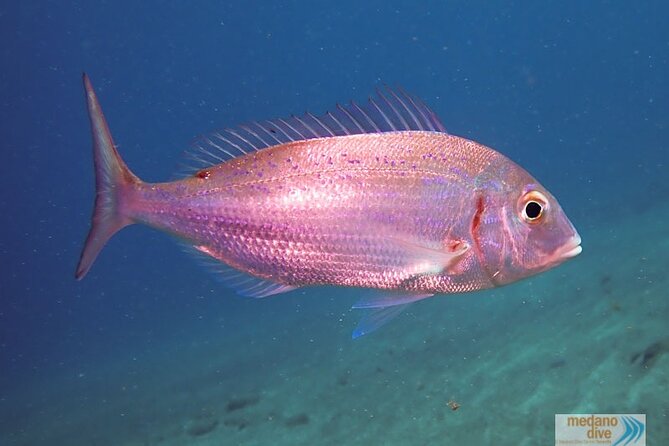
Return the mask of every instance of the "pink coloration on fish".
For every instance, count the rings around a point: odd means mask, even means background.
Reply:
[[[470,140],[447,134],[430,109],[405,93],[386,92],[364,109],[354,104],[317,118],[309,114],[303,117],[252,124],[203,139],[198,157],[217,161],[182,180],[157,184],[144,183],[131,173],[117,153],[90,81],[83,75],[94,142],[97,193],[93,223],[75,276],[82,279],[105,243],[119,229],[132,223],[143,223],[175,235],[207,257],[249,275],[222,273],[241,294],[262,297],[309,285],[338,285],[386,290],[382,297],[361,302],[357,307],[375,309],[353,335],[365,334],[391,319],[405,304],[439,293],[460,293],[501,286],[548,269],[581,252],[580,238],[554,197],[523,169],[498,152]]]

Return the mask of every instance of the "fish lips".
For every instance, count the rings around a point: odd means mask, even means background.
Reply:
[[[549,259],[548,264],[557,264],[574,257],[578,255],[582,252],[581,237],[576,233],[563,245],[555,251],[552,254]]]

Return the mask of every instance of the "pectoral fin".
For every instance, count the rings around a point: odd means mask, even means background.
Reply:
[[[466,241],[450,241],[444,245],[437,246],[433,243],[429,243],[407,238],[395,236],[391,236],[389,239],[391,243],[400,248],[406,253],[407,266],[411,268],[413,273],[417,275],[430,274],[437,274],[452,267],[471,247]]]

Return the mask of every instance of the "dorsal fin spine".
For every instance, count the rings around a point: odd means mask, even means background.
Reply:
[[[369,101],[376,109],[380,114],[382,117],[386,122],[391,130],[396,131],[396,127],[394,126],[388,117],[381,109],[375,101],[370,96]]]
[[[335,136],[335,134],[329,126],[325,125],[325,123],[320,119],[309,112],[307,112],[307,116],[309,117],[329,133],[330,136]]]
[[[392,90],[388,88],[388,90],[395,98],[404,108],[407,112],[416,125],[416,126],[420,128],[420,126],[419,122],[417,118],[413,112],[399,96]],[[407,124],[407,127],[412,127]]]
[[[292,141],[293,139],[279,126],[275,123],[271,121],[266,121],[267,123],[268,124],[272,126],[277,130],[281,132],[288,140],[288,141]]]
[[[298,116],[294,116],[292,117],[296,120],[306,128],[306,130],[310,131],[311,132],[313,137],[315,138],[318,137],[318,134],[303,120],[299,117]]]
[[[238,139],[244,143],[245,143],[252,149],[248,152],[242,149],[242,151],[246,154],[250,152],[256,150],[256,146],[242,136],[234,130],[228,129],[227,132],[234,136]]]
[[[212,146],[216,148],[231,158],[234,158],[234,155],[232,154],[223,147],[219,145],[215,142],[209,138],[205,138],[205,142],[206,141]],[[205,154],[210,156],[215,159],[219,159],[224,162],[225,158],[221,158],[218,156],[208,151],[203,147],[200,146],[199,148],[201,152],[205,153]]]
[[[395,107],[389,99],[385,97],[380,89],[377,89],[377,95],[384,100],[387,105],[392,109],[400,121],[402,128],[410,128],[410,127],[399,110]]]
[[[280,144],[283,142],[280,140],[274,135],[264,126],[257,122],[255,123],[254,123],[256,127],[260,129],[267,135],[274,140],[279,144]]]
[[[238,155],[235,155],[227,149],[216,142],[212,139],[206,137],[202,139],[210,145],[224,153],[230,159],[235,157]],[[225,141],[220,132],[215,132],[217,133],[212,134],[213,137],[224,142],[230,146],[230,144]]]
[[[365,120],[373,127],[376,132],[381,132],[381,130],[378,126],[370,117],[367,113],[366,114],[357,103],[351,100],[351,104],[354,109],[358,111]]]
[[[271,145],[266,142],[262,137],[252,130],[250,126],[244,125],[240,127],[256,138],[262,143],[264,147],[267,147]]]
[[[238,150],[242,154],[246,154],[247,152],[242,149],[239,145],[233,142],[229,139],[224,137],[221,133],[217,133],[215,136],[227,143]],[[229,133],[229,130],[224,130]]]
[[[352,113],[351,113],[344,107],[339,104],[336,105],[336,106],[338,110],[339,110],[345,114],[352,122],[352,123],[356,125],[360,132],[360,133],[364,133],[364,130],[360,122],[354,117]]]
[[[283,124],[291,130],[296,134],[302,139],[306,139],[307,138],[296,129],[292,126],[285,120],[283,119],[279,119],[278,121]]]
[[[414,101],[412,97],[402,90],[400,90],[400,93],[417,109],[416,103]],[[420,129],[423,130],[425,129],[424,124],[423,122],[420,122],[420,119],[418,119]],[[426,119],[425,115],[419,110],[418,110],[424,119]],[[419,118],[418,116],[416,117]]]
[[[327,112],[327,114],[341,129],[344,133],[345,134],[350,135],[350,133],[342,124],[331,112]]]

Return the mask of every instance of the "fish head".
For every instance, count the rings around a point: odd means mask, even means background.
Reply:
[[[494,284],[499,285],[508,284],[550,269],[581,253],[581,238],[555,197],[519,166],[512,163],[506,169],[505,179],[494,181],[497,185],[489,196],[481,210],[481,223],[479,239],[479,248],[483,258],[484,266]]]

